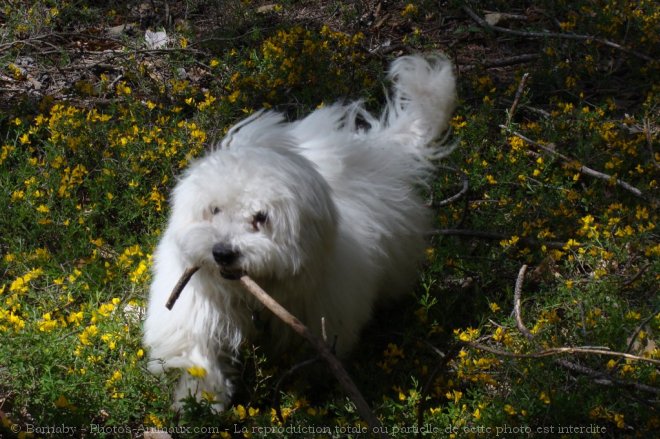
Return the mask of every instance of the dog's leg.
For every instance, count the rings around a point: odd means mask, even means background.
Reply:
[[[214,358],[202,352],[208,350],[200,346],[196,346],[186,358],[186,362],[191,366],[183,367],[182,374],[174,392],[174,400],[173,409],[180,410],[184,405],[184,401],[191,397],[198,401],[208,401],[215,412],[223,412],[229,405],[235,388],[232,377],[234,369],[230,366],[230,359]]]

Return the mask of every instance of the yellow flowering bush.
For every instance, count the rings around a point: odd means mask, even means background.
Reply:
[[[44,43],[43,35],[65,36],[68,29],[111,27],[124,18],[124,8],[65,1],[9,2],[2,6],[2,89],[36,84],[35,66],[59,66],[61,53],[72,47],[88,56],[109,50],[118,64],[100,63],[62,94],[16,97],[0,116],[0,274],[0,397],[3,413],[0,436],[11,434],[13,424],[76,425],[86,436],[89,424],[151,428],[190,426],[219,427],[213,437],[269,437],[260,427],[302,429],[314,426],[331,428],[328,437],[367,428],[320,362],[300,366],[299,358],[264,358],[259,347],[247,346],[239,370],[246,388],[243,398],[220,415],[213,412],[211,395],[186,402],[177,416],[169,408],[175,376],[147,374],[140,324],[150,277],[151,256],[168,212],[167,196],[178,174],[238,119],[262,107],[283,109],[293,116],[348,95],[361,97],[370,105],[382,100],[382,64],[399,53],[442,50],[459,60],[460,106],[450,122],[456,149],[442,164],[426,193],[431,207],[469,185],[458,201],[434,208],[436,233],[430,241],[419,284],[409,297],[389,308],[376,309],[360,350],[344,362],[391,437],[411,437],[406,427],[423,426],[443,437],[486,437],[486,428],[592,424],[606,427],[613,437],[630,433],[646,438],[660,425],[647,388],[657,388],[658,334],[660,330],[657,297],[660,263],[658,235],[657,56],[660,9],[654,2],[613,0],[543,1],[525,10],[503,1],[469,3],[477,11],[512,11],[517,18],[497,23],[523,32],[538,26],[571,37],[534,39],[514,35],[482,34],[462,9],[466,2],[410,2],[386,3],[374,17],[354,1],[335,6],[325,22],[300,20],[298,2],[285,2],[260,10],[252,1],[217,2],[237,19],[216,32],[196,27],[209,2],[189,1],[190,20],[179,17],[178,2],[170,2],[176,23],[167,29],[172,43],[160,53],[142,50],[137,41],[103,40],[96,31],[76,33],[71,46],[65,37]],[[486,58],[520,47],[541,57],[527,63],[494,68],[479,64]],[[512,314],[517,273],[523,264],[529,267],[520,287],[520,324]],[[595,346],[611,354],[543,354],[557,348]],[[202,381],[207,371],[198,364],[180,372]],[[515,108],[512,104],[524,73],[531,74]],[[574,35],[593,35],[598,39],[576,40]]]

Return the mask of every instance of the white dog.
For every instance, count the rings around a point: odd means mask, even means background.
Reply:
[[[235,279],[247,273],[280,303],[320,336],[324,317],[326,334],[341,356],[353,348],[376,300],[408,292],[414,283],[431,226],[431,214],[415,190],[429,178],[433,160],[448,153],[438,139],[446,129],[455,103],[455,80],[451,64],[442,57],[403,56],[392,63],[388,76],[393,82],[393,93],[381,117],[376,119],[358,103],[319,108],[301,121],[288,123],[276,112],[258,112],[234,126],[218,147],[191,165],[173,190],[171,218],[154,256],[154,272],[144,330],[144,342],[150,352],[150,370],[156,374],[168,369],[183,369],[175,394],[175,408],[184,397],[212,398],[217,411],[228,407],[234,388],[231,366],[243,341],[259,338],[270,353],[293,348],[300,340],[247,293]],[[171,311],[164,307],[169,295],[185,268],[200,267]],[[252,318],[258,313],[261,321],[257,326]]]

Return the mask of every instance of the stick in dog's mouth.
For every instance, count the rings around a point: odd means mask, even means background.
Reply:
[[[340,362],[331,351],[327,344],[316,336],[300,321],[283,307],[262,289],[256,282],[245,274],[236,279],[265,306],[271,310],[276,316],[300,335],[306,338],[328,364],[332,373],[356,405],[357,411],[370,426],[382,428],[380,421],[372,412],[368,404]],[[185,270],[169,296],[166,306],[170,311],[193,275],[198,271],[200,267],[190,267]]]
[[[171,310],[178,299],[181,293],[191,278],[194,273],[198,271],[200,267],[191,267],[186,269],[173,289],[165,305],[168,310]]]

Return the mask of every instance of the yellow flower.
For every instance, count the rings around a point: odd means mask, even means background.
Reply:
[[[234,410],[235,412],[238,416],[240,420],[245,420],[247,416],[247,412],[244,406],[239,404],[240,405],[236,406]]]
[[[469,342],[474,340],[478,337],[479,333],[479,330],[474,328],[469,327],[463,331],[455,328],[454,333],[456,335],[458,335],[459,340],[466,342]]]
[[[132,92],[131,88],[123,81],[122,81],[118,83],[116,87],[116,91],[117,95],[130,95]]]
[[[550,404],[551,401],[550,400],[549,396],[543,391],[542,391],[539,396],[539,398],[545,405]]]
[[[518,151],[524,148],[525,144],[523,140],[520,137],[514,136],[508,138],[509,143],[513,151]]]
[[[192,366],[187,369],[187,371],[192,377],[197,378],[205,378],[207,374],[207,372],[205,368],[200,366]]]
[[[91,325],[87,327],[86,327],[80,335],[79,333],[79,338],[80,342],[84,345],[89,345],[91,344],[90,337],[93,337],[98,334],[98,329],[95,325]]]
[[[454,390],[447,392],[445,396],[447,397],[447,399],[451,400],[456,404],[459,402],[462,397],[463,393],[461,391]]]
[[[54,402],[55,407],[60,408],[70,408],[74,407],[72,405],[64,395],[60,395]]]
[[[66,319],[67,323],[72,323],[77,326],[82,322],[83,316],[83,312],[81,311],[77,311],[79,312],[74,312],[70,313]]]
[[[574,247],[579,247],[581,244],[577,241],[571,238],[572,239],[569,239],[563,247],[564,250],[569,250]]]
[[[403,17],[408,17],[416,15],[418,11],[418,7],[413,3],[408,3],[404,8],[401,13],[402,18]]]
[[[633,311],[629,311],[625,316],[626,319],[631,320],[639,320],[641,319],[641,315],[639,312]]]
[[[505,329],[501,327],[498,327],[495,332],[494,332],[492,337],[495,341],[499,342],[503,342],[511,340]]]
[[[392,343],[388,343],[388,348],[384,351],[383,355],[386,357],[397,357],[404,358],[404,351],[397,346],[396,344]]]
[[[489,307],[492,312],[497,312],[501,309],[499,305],[497,303],[491,302],[490,304],[489,302]]]
[[[45,313],[43,316],[42,320],[38,323],[38,329],[42,332],[49,332],[57,327],[57,322],[56,320],[52,320],[51,315],[50,313]]]
[[[514,246],[518,243],[520,238],[516,235],[514,235],[508,240],[504,240],[500,241],[500,245],[503,247]]]
[[[614,420],[616,424],[617,428],[623,429],[625,427],[624,416],[623,414],[614,413]]]
[[[147,414],[144,420],[145,425],[152,425],[156,427],[157,428],[162,428],[164,424],[163,423],[157,415],[150,413],[148,414]]]
[[[240,90],[236,90],[228,96],[227,95],[227,100],[231,103],[235,103],[238,99],[239,98],[241,93]]]

